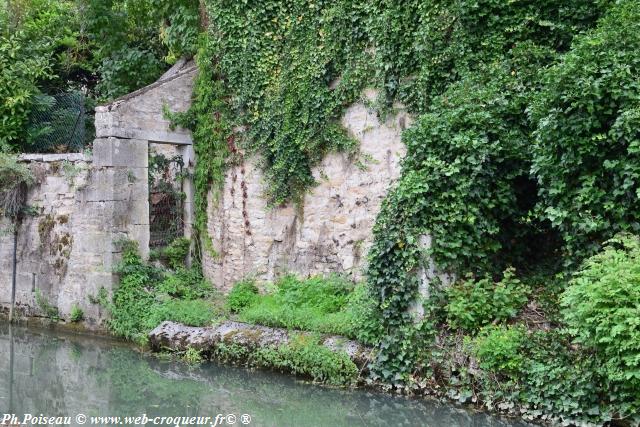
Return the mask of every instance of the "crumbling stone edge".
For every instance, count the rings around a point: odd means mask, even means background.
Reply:
[[[294,335],[313,335],[308,332],[294,332],[280,328],[275,328],[232,321],[225,321],[213,326],[205,327],[193,327],[170,321],[165,321],[149,333],[149,345],[153,351],[186,351],[189,347],[207,354],[212,354],[214,349],[221,344],[234,344],[245,348],[250,352],[255,351],[260,348],[282,346],[288,344]],[[345,353],[359,369],[364,370],[371,358],[373,349],[365,346],[356,341],[340,336],[330,335],[321,337],[321,344],[332,351]]]

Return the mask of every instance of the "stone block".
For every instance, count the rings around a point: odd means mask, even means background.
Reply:
[[[92,182],[84,190],[84,200],[92,202],[97,201],[115,201],[148,200],[148,191],[147,168],[127,167],[110,167],[101,169],[94,171]]]
[[[125,139],[111,137],[107,138],[99,138],[93,141],[93,157],[95,167],[119,167],[148,167],[148,141],[136,139]]]

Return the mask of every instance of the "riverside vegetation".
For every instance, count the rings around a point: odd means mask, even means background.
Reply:
[[[76,2],[39,0],[41,14],[25,6],[20,15],[0,13],[3,30],[0,48],[19,59],[0,71],[0,90],[22,90],[3,96],[0,119],[11,124],[0,143],[20,151],[29,111],[47,86],[75,80],[64,76],[78,64],[91,75],[97,96],[107,98],[144,82],[126,77],[135,63],[149,82],[157,76],[164,60],[195,53],[199,69],[191,111],[170,115],[175,123],[192,128],[198,161],[195,173],[197,238],[211,251],[205,230],[207,193],[220,191],[226,166],[239,160],[239,149],[260,156],[266,179],[266,194],[272,206],[299,202],[315,183],[310,170],[331,150],[345,150],[357,159],[358,147],[339,125],[341,113],[367,87],[377,88],[380,95],[375,107],[381,116],[392,114],[395,102],[402,102],[416,119],[402,135],[407,148],[399,182],[391,188],[377,219],[365,283],[354,285],[336,277],[302,280],[289,275],[259,292],[249,280],[238,284],[227,298],[215,295],[198,270],[181,267],[162,270],[143,264],[133,250],[125,251],[121,284],[111,301],[113,332],[137,340],[163,319],[171,319],[189,324],[208,324],[218,316],[230,316],[246,321],[353,337],[377,347],[369,380],[403,392],[427,392],[535,418],[566,423],[614,423],[634,425],[640,422],[640,275],[638,268],[640,221],[640,4],[633,0],[500,1],[496,0],[371,0],[234,2],[221,0],[167,2],[87,1],[74,13]],[[259,359],[274,367],[295,366],[294,371],[310,374],[312,366],[340,366],[340,361],[321,361],[312,344],[303,350],[290,349]],[[433,280],[428,299],[418,300],[419,272],[433,259],[438,271],[458,278],[450,287]],[[98,50],[88,28],[95,28],[118,41]],[[320,381],[350,383],[350,373],[311,375]],[[408,308],[417,300],[424,306],[425,318],[416,318]],[[73,27],[91,17],[100,17],[100,26]],[[60,12],[65,7],[76,20],[52,21]],[[50,44],[33,43],[36,28]],[[419,244],[427,233],[434,243],[427,249]],[[144,31],[116,32],[115,28],[140,28]]]

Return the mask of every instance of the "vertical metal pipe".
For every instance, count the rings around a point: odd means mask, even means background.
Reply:
[[[9,408],[8,413],[12,415],[14,410],[13,405],[13,396],[14,374],[14,344],[13,327],[11,323],[9,325],[10,347],[10,367],[9,371],[10,376],[9,389]]]
[[[17,267],[17,247],[18,227],[18,223],[16,220],[14,223],[14,230],[13,253],[13,267],[12,280],[11,303],[9,317],[9,322],[12,323],[13,319],[15,303],[16,289]]]

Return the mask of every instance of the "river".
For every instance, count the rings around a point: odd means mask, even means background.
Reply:
[[[6,414],[14,414],[20,423],[25,416],[68,417],[71,425],[91,425],[91,417],[130,417],[129,422],[143,421],[169,423],[169,417],[181,417],[188,423],[211,417],[206,425],[214,425],[216,416],[218,425],[227,425],[235,419],[235,426],[394,426],[465,427],[526,427],[526,424],[427,400],[399,397],[365,389],[347,390],[316,386],[286,375],[270,372],[250,370],[208,363],[193,367],[178,361],[164,360],[155,356],[140,353],[130,346],[116,340],[35,329],[30,329],[0,324],[0,426]],[[114,420],[105,420],[99,425],[114,425]]]

